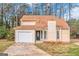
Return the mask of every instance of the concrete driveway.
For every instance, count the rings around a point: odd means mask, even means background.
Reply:
[[[27,43],[15,43],[15,44],[11,46],[6,50],[5,49],[4,53],[8,53],[9,56],[51,56],[49,54],[42,50],[38,48],[33,44]]]

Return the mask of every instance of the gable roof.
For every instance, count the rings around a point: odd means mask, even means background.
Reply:
[[[68,29],[69,27],[67,23],[66,24],[66,20],[65,22],[63,18],[59,18],[55,16],[43,15],[45,16],[35,15],[27,15],[29,16],[25,15],[19,20],[22,22],[26,22],[31,21],[29,22],[34,21],[36,22],[35,26],[21,26],[20,28],[23,27],[26,29],[27,27],[31,27],[31,30],[33,28],[37,29],[42,28],[40,29],[45,28],[47,28],[48,24],[48,21],[56,21],[56,26],[61,27],[63,29]],[[18,29],[19,29],[19,28],[18,28]]]

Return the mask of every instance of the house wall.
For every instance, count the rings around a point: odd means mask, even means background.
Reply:
[[[62,31],[61,34],[61,41],[64,42],[70,42],[70,30],[68,29],[69,30],[66,29],[64,30],[60,30]]]
[[[57,39],[57,34],[56,21],[48,21],[48,32],[46,41],[50,41],[59,42],[70,42],[70,29],[60,29],[62,28],[58,29],[59,33],[59,39]]]
[[[19,37],[18,34],[20,32],[31,32],[32,33],[32,37],[31,35],[32,39],[31,43],[35,43],[35,37],[34,33],[35,35],[35,30],[16,30],[15,33],[15,42],[18,42]],[[30,38],[26,38],[26,40],[28,39]],[[24,39],[25,39],[25,38],[24,37]],[[28,41],[29,43],[29,40]]]
[[[35,22],[33,21],[31,22],[21,22],[21,25],[35,25]]]
[[[48,34],[47,37],[48,35],[47,39],[48,37],[47,41],[56,41],[56,21],[48,21]]]

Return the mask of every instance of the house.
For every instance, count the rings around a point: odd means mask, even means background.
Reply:
[[[68,25],[64,20],[63,18],[59,18],[55,16],[50,15],[52,16],[45,15],[47,16],[43,15],[45,16],[35,15],[25,15],[19,20],[21,21],[21,25],[17,27],[16,26],[15,35],[15,42],[28,42],[35,43],[36,40],[43,41],[49,41],[53,42],[51,41],[58,42],[58,41],[61,42],[70,42],[70,29]]]

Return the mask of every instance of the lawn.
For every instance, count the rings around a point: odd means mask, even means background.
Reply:
[[[4,50],[5,50],[14,43],[13,41],[1,40],[0,41],[0,53],[4,52]]]
[[[54,42],[49,43],[43,42],[45,43],[37,43],[36,46],[50,54],[50,55],[55,56],[79,56],[79,46],[72,43],[67,44],[63,43],[52,43]]]

